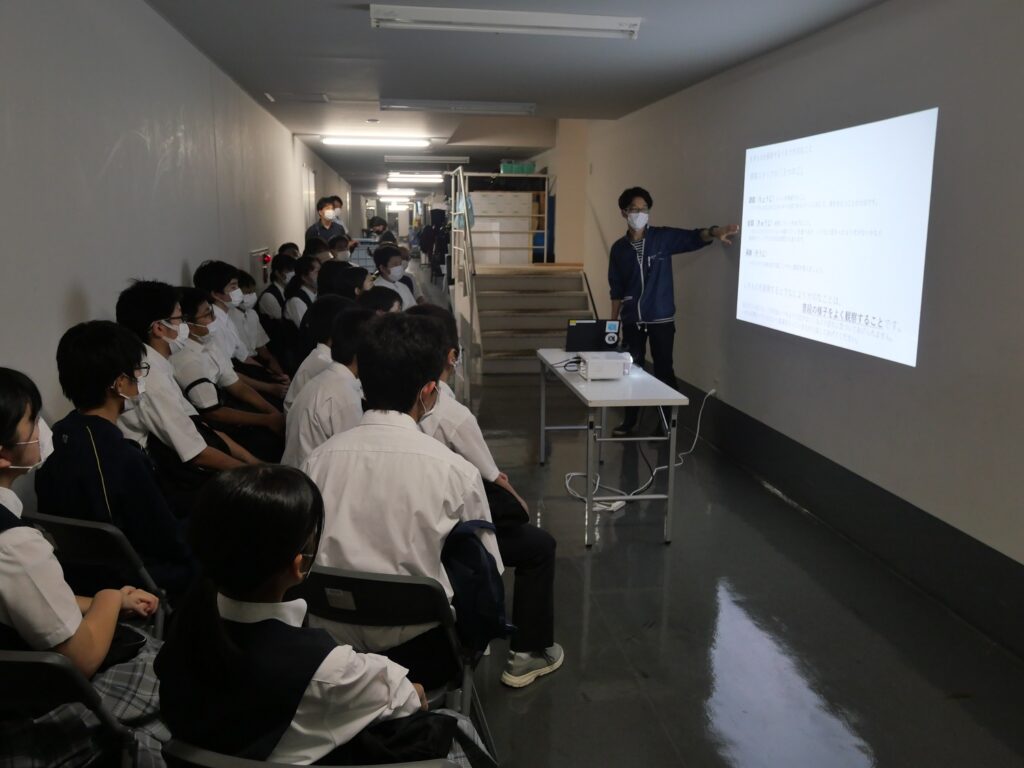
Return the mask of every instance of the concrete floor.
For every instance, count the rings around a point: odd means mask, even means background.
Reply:
[[[663,502],[634,503],[615,519],[600,519],[597,544],[588,552],[583,546],[582,505],[564,492],[564,473],[582,468],[584,448],[581,434],[555,433],[547,466],[538,466],[538,410],[536,381],[523,386],[491,382],[475,389],[481,423],[499,465],[530,504],[535,517],[559,541],[556,583],[556,638],[567,651],[564,668],[523,690],[506,689],[498,681],[506,647],[497,641],[477,672],[481,693],[504,767],[645,766],[844,767],[877,766],[1024,766],[1024,665],[830,530],[786,505],[722,456],[702,444],[678,471],[674,542],[662,544]],[[619,488],[634,489],[648,474],[633,444],[607,448],[602,480]],[[583,409],[559,384],[549,385],[549,419],[580,423]],[[645,447],[652,462],[659,452]]]

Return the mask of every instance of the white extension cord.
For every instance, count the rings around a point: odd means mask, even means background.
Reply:
[[[651,474],[647,481],[637,489],[628,493],[620,489],[601,484],[599,472],[595,477],[594,486],[594,494],[602,489],[621,496],[634,496],[642,494],[652,486],[658,473],[669,468],[667,464],[651,469]],[[699,410],[697,423],[693,441],[689,449],[676,455],[678,460],[673,464],[673,469],[682,466],[685,457],[693,453],[699,440],[701,420],[704,408],[709,398],[717,392],[713,387],[704,397]],[[574,479],[580,477],[587,477],[585,472],[570,472],[565,475],[565,487],[570,496],[585,502],[587,498],[573,489],[571,484]],[[623,508],[627,501],[616,501],[611,503],[597,502],[594,507],[595,511],[616,512]],[[640,448],[640,454],[650,468],[645,455]]]

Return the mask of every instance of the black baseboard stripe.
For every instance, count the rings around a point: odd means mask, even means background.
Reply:
[[[871,482],[714,397],[707,401],[701,424],[701,437],[741,466],[774,487],[817,518],[875,556],[999,644],[1024,659],[1024,566]],[[699,406],[706,392],[681,381],[678,389],[690,398],[692,405]],[[694,431],[699,407],[680,409],[680,425]]]

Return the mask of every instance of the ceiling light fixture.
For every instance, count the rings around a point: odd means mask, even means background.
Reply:
[[[384,155],[384,163],[389,164],[422,163],[457,165],[465,164],[470,162],[470,157],[466,156],[418,155]]]
[[[444,179],[442,175],[438,174],[421,174],[393,172],[388,175],[387,183],[410,183],[414,185],[419,184],[433,185],[442,183]]]
[[[379,108],[383,111],[418,111],[475,115],[516,115],[529,116],[535,113],[536,107],[535,103],[514,102],[466,101],[434,100],[405,99],[380,99]]]
[[[416,194],[416,190],[412,188],[389,188],[379,187],[377,190],[378,195],[405,196],[410,196]]]
[[[426,148],[430,146],[430,140],[421,138],[372,137],[353,137],[323,136],[321,140],[324,145],[331,146],[358,147],[378,147]]]
[[[474,32],[485,32],[503,34],[523,34],[605,38],[636,39],[642,18],[592,15],[456,8],[440,8],[370,4],[370,21],[373,28]]]

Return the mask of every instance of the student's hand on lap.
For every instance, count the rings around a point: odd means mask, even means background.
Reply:
[[[290,377],[283,373],[280,373],[272,375],[275,381],[286,386],[290,384]]]
[[[279,412],[266,415],[266,427],[271,431],[280,436],[285,434],[285,416]]]
[[[428,703],[425,691],[422,685],[417,683],[412,683],[413,686],[419,698],[422,711],[428,709]]]
[[[128,586],[121,588],[122,603],[121,608],[123,613],[130,613],[142,617],[147,617],[153,615],[156,611],[159,605],[159,599],[154,595],[143,590]]]

